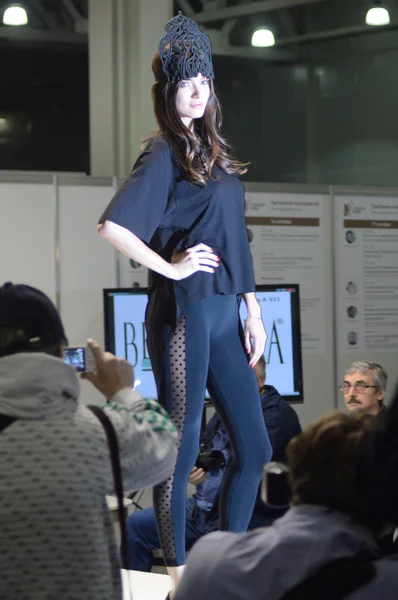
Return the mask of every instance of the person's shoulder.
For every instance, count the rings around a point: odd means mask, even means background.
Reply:
[[[381,573],[389,574],[393,574],[396,578],[398,583],[398,553],[394,553],[389,555],[381,557],[374,562],[375,566],[379,569]]]
[[[223,532],[219,531],[208,534],[197,542],[190,552],[190,557],[202,560],[209,560],[214,566],[217,562],[218,566],[224,563],[230,564],[234,557],[238,558],[245,549],[263,545],[263,535],[261,530],[253,530],[238,534],[229,532]]]
[[[171,148],[166,139],[161,134],[155,134],[146,140],[141,148],[141,152],[133,168],[133,174],[138,169],[144,168],[149,171],[155,171],[157,178],[161,177],[172,178],[175,174],[175,168]]]
[[[279,408],[279,405],[282,398],[277,389],[270,385],[264,385],[263,390],[261,394],[262,403],[265,408],[272,408],[276,409]]]
[[[289,413],[297,415],[296,411],[295,410],[291,404],[285,399],[281,396],[280,399],[280,406]]]
[[[154,158],[159,158],[165,160],[171,160],[171,150],[170,146],[165,138],[160,134],[155,134],[146,141],[143,149],[142,154],[150,154]]]
[[[357,591],[348,596],[349,600],[372,600],[377,597],[383,598],[383,600],[395,600],[397,597],[398,575],[398,555],[391,555],[377,560],[373,563],[376,569],[376,577],[367,584]]]
[[[197,600],[205,596],[210,600],[221,600],[224,596],[224,584],[222,579],[220,579],[220,569],[221,565],[224,561],[226,554],[220,551],[220,542],[224,542],[235,534],[223,532],[215,532],[209,534],[198,540],[189,552],[184,577],[176,591],[175,600],[182,600],[188,596],[192,600]],[[203,573],[207,576],[203,579]]]
[[[235,534],[229,532],[215,531],[217,532],[210,533],[200,540],[195,544],[194,548],[207,551],[208,548],[216,547],[220,547],[220,545],[226,544],[230,541],[235,538]],[[194,551],[192,550],[190,554]]]
[[[237,584],[246,581],[248,561],[250,561],[254,571],[258,569],[261,562],[263,553],[274,544],[275,531],[270,527],[253,530],[238,534],[229,532],[215,532],[205,536],[197,542],[189,553],[187,564],[187,573],[198,570],[198,574],[202,575],[205,570],[207,574],[207,583],[213,582],[229,581],[228,588],[233,578]]]
[[[240,554],[241,540],[250,537],[251,532],[243,534],[238,534],[227,532],[213,532],[200,539],[189,552],[186,569],[183,579],[176,593],[176,600],[182,600],[188,596],[192,600],[198,600],[204,596],[210,600],[220,600],[231,596],[236,584],[242,589],[242,563],[245,562]],[[243,598],[239,593],[234,595],[235,598]],[[203,573],[207,574],[205,579]]]
[[[281,396],[277,389],[269,385],[265,385],[263,394],[262,395],[262,401],[263,409],[268,411],[271,409],[280,416],[281,419],[289,417],[291,421],[294,421],[297,431],[301,431],[301,427],[297,413],[290,403]]]
[[[296,411],[292,405],[286,400],[282,397],[281,398],[280,403],[281,409],[284,413],[289,415],[293,421],[294,420],[297,423],[301,432],[301,426],[300,424],[298,415]]]
[[[236,534],[225,532],[217,531],[207,535],[198,541],[189,553],[188,564],[207,564],[209,569],[213,569],[216,565],[223,561],[228,554],[224,549],[229,548],[236,538]]]

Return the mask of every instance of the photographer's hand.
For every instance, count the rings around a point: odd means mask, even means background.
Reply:
[[[202,468],[198,468],[194,466],[188,480],[190,484],[197,485],[203,482],[206,476],[205,472]]]
[[[87,343],[92,353],[96,367],[96,372],[85,372],[81,374],[81,378],[89,381],[108,399],[112,398],[115,394],[123,389],[133,387],[134,377],[134,373],[133,366],[127,361],[121,358],[117,358],[112,354],[107,352],[103,353],[98,343],[93,340],[89,339]]]

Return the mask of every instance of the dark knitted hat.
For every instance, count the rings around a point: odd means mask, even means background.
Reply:
[[[198,24],[193,20],[184,16],[180,10],[177,16],[170,20],[165,26],[166,35],[160,40],[159,47],[159,53],[162,63],[164,73],[169,83],[173,83],[196,77],[199,73],[205,77],[214,78],[211,50],[211,42],[209,37],[199,29]]]
[[[27,338],[26,347],[18,351],[28,351],[34,348],[60,343],[64,345],[68,344],[61,319],[52,301],[41,291],[28,285],[14,284],[9,282],[0,287],[0,328],[4,327],[23,331]]]

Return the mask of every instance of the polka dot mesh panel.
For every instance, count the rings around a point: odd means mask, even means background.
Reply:
[[[170,343],[170,361],[172,406],[170,414],[177,429],[179,438],[177,446],[179,452],[185,420],[186,406],[186,376],[185,341],[186,321],[183,315],[178,320],[174,335]],[[155,496],[157,508],[157,524],[160,536],[164,558],[167,564],[173,564],[176,560],[176,553],[175,542],[172,524],[171,504],[172,490],[174,479],[174,472],[169,478],[157,487]]]

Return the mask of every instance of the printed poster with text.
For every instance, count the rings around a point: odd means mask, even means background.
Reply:
[[[325,274],[324,215],[326,196],[313,194],[265,193],[246,193],[246,219],[256,281],[256,285],[269,284],[299,283],[300,288],[302,348],[306,353],[325,353],[325,307],[324,288]]]
[[[341,196],[336,198],[335,204],[336,218],[336,246],[338,349],[344,352],[352,350],[396,350],[398,346],[398,198],[378,197]]]

